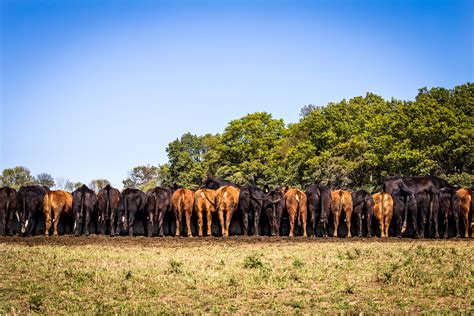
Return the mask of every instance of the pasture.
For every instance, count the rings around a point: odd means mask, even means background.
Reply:
[[[32,238],[0,237],[0,313],[20,314],[31,313],[61,314],[80,313],[179,313],[183,312],[204,313],[255,313],[368,312],[383,313],[406,312],[474,312],[474,244],[471,239],[430,240],[363,238],[344,239],[328,238],[277,237],[183,238],[110,237],[100,236],[78,237],[69,236],[50,237],[37,236]]]

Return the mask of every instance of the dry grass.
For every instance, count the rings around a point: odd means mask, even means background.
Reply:
[[[62,237],[0,238],[0,313],[149,313],[231,313],[300,313],[349,311],[354,312],[474,312],[474,248],[471,240],[433,241],[355,239],[349,242],[345,239],[233,238],[226,241],[216,237],[203,239],[124,237],[112,239],[105,237]]]

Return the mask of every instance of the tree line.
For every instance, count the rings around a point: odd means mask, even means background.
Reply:
[[[474,84],[467,83],[450,89],[442,88],[420,88],[415,100],[405,101],[396,99],[386,100],[373,93],[338,102],[331,102],[324,106],[304,105],[300,113],[300,120],[296,123],[286,125],[282,119],[276,119],[268,112],[251,113],[241,118],[230,121],[222,133],[216,134],[195,135],[188,132],[170,143],[166,148],[168,162],[155,166],[147,165],[134,167],[123,182],[124,187],[134,187],[146,190],[158,185],[170,187],[176,185],[196,190],[206,177],[214,176],[243,185],[248,183],[273,186],[287,185],[303,189],[317,181],[334,188],[365,189],[369,191],[379,190],[385,176],[394,175],[404,176],[434,174],[455,185],[472,187],[474,182],[473,169],[473,134]],[[0,181],[6,184],[3,174]]]

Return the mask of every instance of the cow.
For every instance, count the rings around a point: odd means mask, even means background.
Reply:
[[[127,188],[122,191],[122,195],[121,202],[119,208],[119,212],[123,225],[124,230],[128,232],[129,236],[133,236],[133,232],[135,223],[135,219],[138,214],[144,214],[146,206],[147,199],[146,194],[142,191],[138,189],[134,188]],[[147,226],[144,221],[144,227],[146,231]]]
[[[464,237],[468,239],[469,223],[469,215],[470,209],[472,212],[472,203],[473,201],[472,196],[473,192],[471,189],[467,188],[461,188],[457,190],[457,193],[460,199],[461,204],[460,207],[460,214],[462,218],[464,225]],[[474,230],[474,215],[473,217],[473,221],[471,225]],[[472,236],[472,232],[471,230],[471,234]]]
[[[43,213],[43,208],[44,196],[50,190],[46,187],[37,185],[31,186],[24,186],[19,189],[17,193],[17,205],[18,209],[21,235],[26,233],[29,237],[35,232],[36,228],[36,220],[41,211]]]
[[[430,224],[433,218],[432,216],[433,212],[436,212],[439,207],[438,199],[439,189],[450,186],[448,182],[435,176],[427,175],[428,176],[405,177],[386,177],[384,181],[383,191],[392,194],[399,189],[401,194],[403,194],[405,199],[416,198],[415,195],[421,192],[427,192],[430,198],[429,211]],[[402,233],[404,233],[407,227],[408,213],[408,207],[409,203],[405,203],[403,224],[402,229]],[[413,226],[417,228],[416,217],[412,216]]]
[[[221,228],[222,236],[227,238],[229,235],[229,228],[233,213],[234,213],[238,206],[239,200],[240,189],[230,185],[228,186],[223,186],[216,190],[216,206],[220,224]]]
[[[109,226],[110,236],[115,236],[119,234],[120,230],[120,220],[118,214],[118,210],[120,205],[121,195],[119,190],[108,184],[98,192],[97,197],[97,203],[98,219],[100,226],[100,230],[101,234],[106,234],[106,227]]]
[[[327,226],[329,215],[331,203],[331,191],[328,187],[323,185],[319,183],[316,183],[308,188],[306,191],[307,199],[307,206],[308,212],[311,217],[311,223],[316,236],[316,229],[319,216],[319,223],[322,227],[323,237],[327,237]]]
[[[207,224],[207,236],[212,236],[212,232],[211,228],[212,224],[212,213],[216,213],[216,190],[208,189],[204,188],[197,190],[194,194],[194,203],[195,211],[197,215],[198,219],[198,233],[199,237],[203,237],[203,213],[206,212]]]
[[[339,221],[342,211],[344,211],[345,215],[346,224],[347,224],[348,233],[347,237],[351,238],[351,225],[352,207],[353,209],[352,201],[352,197],[349,191],[342,190],[336,190],[331,192],[331,207],[330,207],[334,222],[334,228],[333,237],[338,237],[338,233]]]
[[[176,222],[175,223],[176,227],[175,236],[180,236],[180,229],[181,219],[184,215],[186,223],[187,231],[187,236],[192,238],[191,223],[191,219],[193,211],[194,205],[194,192],[186,188],[181,188],[177,190],[172,194],[172,200],[173,210],[175,217]]]
[[[307,237],[307,198],[305,193],[298,189],[292,188],[294,189],[286,189],[282,190],[285,191],[284,196],[285,206],[289,216],[290,228],[289,237],[293,237],[294,233],[295,217],[298,225],[300,225],[303,229],[303,237]]]
[[[418,235],[419,237],[424,238],[426,234],[429,237],[431,235],[431,230],[432,224],[429,220],[429,215],[430,217],[429,210],[430,198],[429,193],[425,192],[420,192],[416,194],[416,201],[418,213],[420,220],[420,229]],[[438,211],[437,213],[438,208],[435,208],[436,213],[434,217],[436,228],[438,225]],[[428,235],[426,232],[426,228],[428,223]],[[394,208],[397,207],[397,203],[395,202]]]
[[[439,198],[440,210],[443,215],[444,223],[444,238],[448,238],[449,220],[449,216],[452,215],[455,221],[455,231],[456,237],[460,237],[459,222],[459,217],[460,211],[461,201],[455,189],[451,187],[446,187],[439,190]]]
[[[266,213],[270,223],[271,228],[270,231],[272,236],[276,236],[280,234],[280,226],[285,206],[284,193],[279,190],[269,190],[266,194],[263,203]]]
[[[418,237],[422,230],[419,231],[417,225],[418,207],[416,195],[407,194],[403,189],[398,189],[391,194],[393,202],[393,217],[396,222],[395,229],[395,233],[398,238],[401,238],[403,233],[406,231],[406,225],[404,229],[404,213],[406,209],[407,214],[411,214],[411,220],[414,224],[415,236]],[[423,194],[422,192],[418,194]],[[425,204],[421,204],[422,206]]]
[[[388,234],[389,228],[393,215],[393,200],[391,195],[384,192],[380,192],[372,195],[374,202],[374,214],[379,222],[381,233],[381,238],[388,238]]]
[[[263,201],[265,197],[265,192],[257,186],[253,185],[246,185],[240,189],[239,200],[239,208],[242,212],[243,220],[243,234],[248,236],[249,217],[253,217],[254,234],[257,236],[259,235],[259,223],[261,212],[263,208]]]
[[[79,236],[83,231],[86,236],[90,235],[89,227],[91,216],[95,209],[97,200],[97,197],[94,191],[90,189],[85,185],[83,185],[72,192],[73,200],[73,207],[74,225],[73,232],[74,230],[74,235]]]
[[[58,226],[62,213],[72,216],[72,206],[73,198],[71,193],[60,190],[48,191],[44,196],[43,203],[43,209],[45,217],[45,236],[49,236],[49,232],[51,227],[52,221],[54,225],[53,234],[55,236],[59,235],[58,234]]]
[[[13,233],[13,218],[15,214],[19,221],[17,206],[17,192],[15,189],[8,187],[2,187],[0,190],[0,216],[2,219],[0,230],[0,234],[3,235],[7,234],[10,235]]]
[[[164,234],[163,229],[163,225],[165,213],[171,211],[172,205],[171,199],[172,193],[171,189],[160,187],[156,187],[156,188],[148,190],[146,194],[147,198],[146,206],[146,210],[148,221],[148,236],[152,236],[153,232],[154,223],[157,222],[158,230],[158,236],[162,237]]]
[[[371,221],[373,214],[373,210],[374,202],[372,196],[367,191],[363,190],[359,190],[352,192],[353,213],[357,218],[358,227],[357,231],[358,237],[362,237],[363,223],[363,218],[367,218],[367,237],[371,237]]]

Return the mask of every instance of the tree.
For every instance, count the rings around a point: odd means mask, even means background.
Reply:
[[[160,166],[160,179],[169,185],[175,184],[192,189],[197,189],[202,182],[208,175],[216,170],[219,157],[218,153],[219,137],[215,135],[209,134],[201,136],[197,136],[190,133],[186,133],[182,137],[171,142],[166,149],[169,160],[168,164]]]
[[[144,166],[138,166],[133,168],[129,173],[128,177],[122,181],[125,188],[136,188],[140,189],[144,191],[157,185],[159,178],[159,169],[155,166],[148,165]]]
[[[262,112],[256,112],[230,122],[221,137],[219,148],[220,154],[219,163],[220,167],[217,170],[216,175],[220,177],[225,178],[240,184],[253,183],[261,185],[270,183],[274,184],[278,183],[281,177],[276,171],[275,167],[281,163],[279,160],[280,156],[277,151],[277,147],[282,139],[286,127],[282,119],[273,119],[270,113]]]
[[[49,174],[45,173],[41,173],[36,176],[36,182],[39,186],[40,185],[50,188],[56,185],[53,177]]]
[[[4,169],[0,177],[0,181],[3,186],[7,186],[11,187],[18,190],[21,186],[32,185],[35,183],[35,179],[31,174],[30,170],[25,167],[21,166],[16,166],[18,167]]]
[[[97,192],[103,188],[108,184],[110,185],[110,182],[106,179],[94,179],[96,180],[91,180],[88,187]]]

